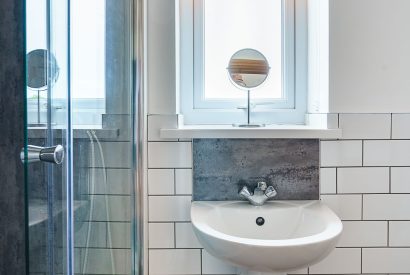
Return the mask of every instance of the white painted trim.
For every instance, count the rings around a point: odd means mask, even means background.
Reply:
[[[268,125],[262,128],[240,128],[227,125],[186,125],[176,129],[169,129],[165,128],[160,130],[160,137],[169,139],[170,138],[254,138],[295,138],[318,139],[334,139],[342,137],[342,129],[326,129],[313,127],[302,125]]]
[[[295,0],[281,0],[282,16],[281,46],[283,54],[281,62],[283,70],[281,78],[283,83],[282,92],[282,98],[277,100],[259,99],[253,99],[252,103],[256,105],[263,105],[269,109],[295,109],[295,49],[294,45],[295,41]],[[226,111],[228,109],[234,109],[238,106],[243,105],[245,101],[245,96],[243,99],[217,100],[205,100],[204,81],[204,28],[204,20],[203,16],[204,6],[204,0],[195,0],[193,10],[193,46],[193,57],[194,87],[193,91],[186,91],[194,94],[193,109],[222,109]],[[185,26],[181,26],[184,32]]]

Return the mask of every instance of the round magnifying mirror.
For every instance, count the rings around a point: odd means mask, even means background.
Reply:
[[[259,86],[267,79],[270,69],[269,64],[265,56],[260,52],[254,49],[241,49],[232,55],[227,69],[229,73],[229,76],[234,85],[241,89],[249,90],[255,88]]]
[[[47,89],[48,81],[47,70],[47,66],[49,67],[51,72],[50,79],[51,83],[55,83],[57,81],[59,74],[59,68],[56,60],[54,56],[50,54],[50,60],[51,61],[47,62],[47,50],[43,49],[37,49],[32,51],[27,54],[27,86],[32,89],[37,90],[43,90]]]
[[[238,88],[243,90],[247,90],[247,124],[233,124],[233,126],[238,127],[262,127],[266,125],[262,124],[257,124],[251,123],[251,111],[250,94],[250,90],[259,86],[264,83],[267,78],[269,74],[270,67],[268,62],[265,56],[260,52],[254,49],[246,48],[248,49],[242,49],[238,51],[233,54],[230,60],[227,68],[231,82]]]

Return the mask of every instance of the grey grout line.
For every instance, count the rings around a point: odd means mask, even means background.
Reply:
[[[350,165],[351,166],[321,166],[318,168],[364,168],[386,168],[391,167],[406,168],[410,168],[410,165],[381,165],[377,166],[373,165],[363,166],[364,167],[358,165],[354,166]]]
[[[387,247],[390,247],[390,237],[389,239],[390,232],[389,234],[390,230],[390,221],[387,221]]]
[[[380,220],[372,219],[366,219],[362,220],[356,219],[341,219],[341,221],[354,222],[388,222],[386,221],[395,222],[406,222],[410,221],[410,219],[399,220],[391,219],[378,219]]]
[[[393,139],[393,113],[391,113],[390,116],[390,139]]]
[[[389,138],[349,138],[345,139],[321,139],[321,142],[327,142],[344,141],[359,141],[363,140],[370,141],[409,141],[410,143],[410,139],[402,138],[391,139]]]
[[[363,248],[360,248],[360,255],[361,253],[360,257],[361,255],[360,261],[361,275],[363,272]]]
[[[103,193],[94,193],[96,194],[88,193],[83,193],[79,195],[88,196],[100,196],[117,197],[130,197],[133,195],[127,194],[119,194]]]
[[[188,169],[192,170],[194,168],[190,167],[148,167],[147,170],[160,169],[165,169],[163,170],[167,169],[169,170],[173,169],[177,170],[178,169]]]
[[[111,228],[111,224],[108,223],[110,222],[106,222],[105,225],[105,244],[107,248],[109,245],[108,233],[110,228]]]
[[[103,221],[97,220],[99,221],[91,220],[81,220],[80,222],[101,223],[110,223],[117,224],[115,223],[120,224],[129,224],[130,226],[131,222],[129,221]],[[77,220],[76,222],[78,222]]]
[[[364,212],[364,196],[362,193],[361,198],[361,220],[363,220]]]
[[[174,248],[177,248],[176,243],[177,242],[176,237],[176,224],[174,221],[173,225],[174,229]]]
[[[150,194],[152,195],[148,195],[148,197],[189,197],[193,195],[190,194]]]
[[[410,193],[398,193],[392,192],[394,193],[386,192],[382,193],[378,192],[373,192],[375,193],[321,193],[321,195],[361,195],[359,194],[368,195],[410,195]]]
[[[202,257],[203,253],[203,249],[200,249],[200,270],[202,275],[203,273],[203,262]]]
[[[391,167],[389,167],[389,194],[392,194],[391,189],[391,174],[392,170],[391,172]]]
[[[148,221],[148,223],[154,223],[152,224],[161,223],[191,223],[191,221]]]
[[[174,195],[176,195],[176,171],[177,170],[173,169],[173,183],[174,191]]]
[[[89,248],[87,249],[104,250],[129,250],[132,248],[130,247],[126,248],[112,247],[107,246],[105,247],[91,246],[85,247],[87,246],[76,246],[73,248],[78,249],[85,249]],[[32,274],[31,271],[30,274]],[[44,273],[39,273],[42,274]]]
[[[339,129],[340,127],[340,113],[338,113],[337,116],[337,121],[338,125],[337,125]]]
[[[131,170],[134,168],[128,167],[112,167],[108,166],[104,168],[105,167],[97,166],[80,166],[82,167],[78,167],[78,169],[97,169],[114,170]]]
[[[336,178],[335,180],[336,186],[336,190],[335,191],[337,195],[338,193],[338,172],[339,168],[337,166],[336,169],[336,176],[335,174]]]
[[[151,143],[192,143],[192,140],[186,140],[180,141],[177,139],[175,140],[150,140],[146,142]]]
[[[364,165],[364,140],[362,140],[362,154],[361,156],[362,160],[362,168]]]
[[[355,248],[357,249],[362,248],[367,249],[372,248],[370,249],[387,248],[395,248],[406,249],[406,250],[410,248],[410,246],[383,246],[379,245],[377,246],[336,246],[337,249],[351,249]],[[406,274],[410,274],[410,273],[406,273]],[[373,274],[375,273],[370,273]],[[402,274],[404,273],[399,273]],[[385,274],[384,272],[383,274]]]
[[[149,248],[149,250],[201,250],[205,248],[197,247],[181,247],[175,248],[171,247],[167,247],[159,248],[161,247],[157,247],[153,248]]]
[[[157,167],[153,168],[147,168],[147,170],[192,170],[192,168],[171,167],[166,168],[162,167],[157,168]]]
[[[124,167],[111,167],[113,168],[105,167],[79,167],[79,169],[94,169],[99,170],[97,169],[112,170],[128,170],[130,171],[134,168]]]
[[[98,222],[105,223],[130,223],[129,219],[125,221],[121,221],[115,220],[117,221],[101,220],[81,220],[81,222],[100,223]]]

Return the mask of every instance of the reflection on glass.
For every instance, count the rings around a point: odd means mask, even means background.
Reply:
[[[27,74],[26,81],[27,85],[30,90],[35,91],[35,95],[29,95],[30,100],[29,101],[31,109],[33,108],[33,104],[36,100],[37,120],[34,122],[33,120],[29,121],[30,126],[44,127],[47,125],[41,121],[45,121],[45,118],[41,119],[42,110],[41,105],[46,107],[42,109],[46,109],[47,103],[47,93],[43,97],[42,92],[47,91],[49,85],[53,85],[58,80],[59,72],[59,68],[56,59],[52,53],[49,54],[47,50],[43,49],[37,49],[30,51],[27,55],[26,59],[27,65]],[[54,70],[51,71],[47,68],[51,68]]]

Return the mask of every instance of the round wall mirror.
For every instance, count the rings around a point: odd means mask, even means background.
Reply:
[[[30,51],[27,55],[27,86],[32,89],[37,90],[43,90],[47,89],[48,84],[47,77],[48,79],[47,72],[47,67],[49,67],[51,71],[50,80],[53,84],[57,81],[59,74],[59,68],[57,62],[55,58],[51,53],[50,57],[50,61],[47,63],[47,50],[43,49],[35,49],[37,50]]]
[[[260,52],[254,49],[241,49],[232,55],[227,69],[229,73],[229,76],[234,85],[242,89],[249,90],[257,87],[261,85],[267,78],[269,74],[270,67],[268,62],[265,56]]]

